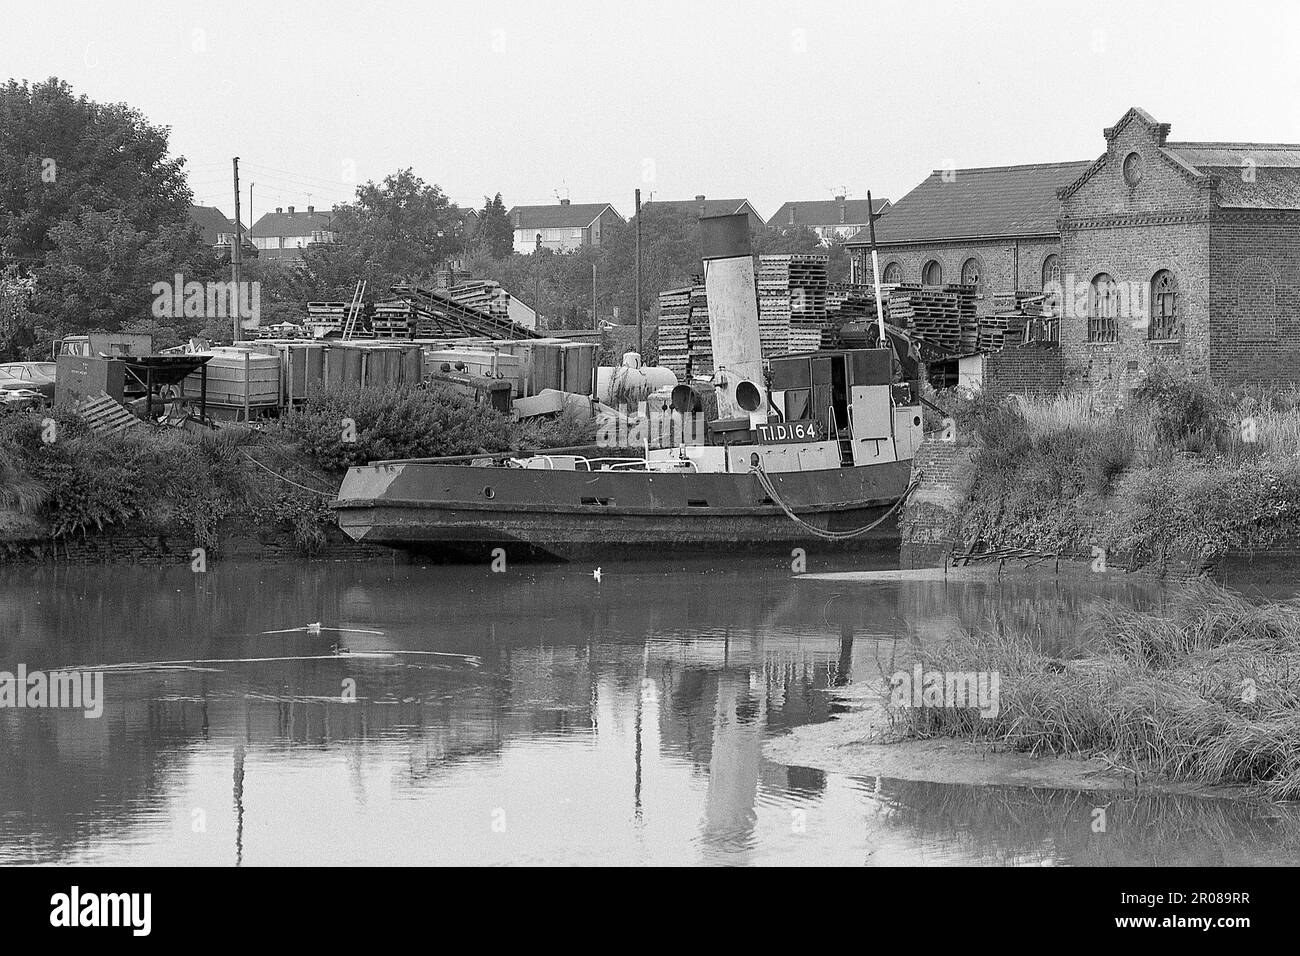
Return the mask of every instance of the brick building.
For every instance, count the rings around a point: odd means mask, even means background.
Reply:
[[[1300,382],[1300,145],[1168,141],[1169,126],[1135,107],[1105,131],[1106,151],[1070,184],[1059,190],[1062,270],[1060,341],[1065,360],[1067,385],[1087,387],[1109,402],[1121,402],[1156,360],[1178,358],[1223,385],[1270,381]]]
[[[933,285],[962,282],[977,286],[976,314],[987,315],[994,310],[994,296],[1022,290],[1038,292],[1058,271],[1060,252],[1058,189],[1072,182],[1091,165],[1086,161],[936,171],[892,206],[877,220],[876,231],[882,283],[917,282]],[[872,278],[868,231],[863,230],[848,241],[852,281],[870,283]]]

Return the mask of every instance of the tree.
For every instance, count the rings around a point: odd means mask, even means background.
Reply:
[[[128,324],[153,318],[154,283],[172,283],[177,272],[187,281],[205,282],[220,279],[220,266],[214,253],[193,241],[191,223],[168,223],[151,232],[136,228],[122,209],[105,212],[86,210],[76,219],[60,222],[49,230],[50,249],[36,275],[33,311],[61,319],[57,326],[63,333],[101,329],[113,332]],[[207,319],[168,318],[180,338],[197,333]]]
[[[33,280],[30,323],[56,335],[99,328],[118,329],[123,323],[148,318],[152,284],[185,271],[187,279],[206,279],[215,264],[188,215],[192,194],[186,182],[182,158],[168,156],[168,129],[149,124],[139,112],[123,104],[101,104],[75,94],[67,83],[54,78],[33,84],[11,80],[0,89],[0,257]]]
[[[39,264],[53,247],[51,231],[60,223],[77,219],[84,212],[119,212],[134,230],[151,232],[169,224],[189,224],[188,212],[192,197],[183,173],[183,158],[168,156],[168,129],[150,125],[139,112],[123,104],[100,104],[75,94],[67,83],[53,78],[31,85],[11,80],[0,89],[0,255]]]
[[[485,204],[479,215],[478,234],[493,259],[500,260],[505,258],[513,252],[514,229],[509,219],[506,207],[502,200],[502,195],[498,192],[492,200],[485,197]]]
[[[337,243],[310,245],[303,253],[305,268],[312,281],[334,290],[365,277],[373,290],[384,289],[399,281],[428,283],[439,266],[464,248],[467,212],[454,205],[437,185],[428,185],[408,167],[386,177],[380,185],[370,181],[358,187],[355,202],[333,207],[333,224]]]

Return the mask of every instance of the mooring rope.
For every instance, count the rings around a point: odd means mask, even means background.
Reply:
[[[799,517],[793,511],[780,496],[769,476],[760,465],[750,468],[751,473],[756,475],[765,492],[783,511],[791,520],[808,531],[820,537],[831,540],[841,540],[850,539],[864,534],[872,530],[893,514],[907,499],[920,483],[923,475],[919,472],[896,502],[879,518],[866,526],[848,531],[828,531],[818,528]]]
[[[334,493],[329,493],[318,490],[299,483],[287,477],[276,472],[253,457],[246,452],[241,452],[247,459],[273,476],[282,481],[301,489],[323,497],[332,499],[336,497]]]

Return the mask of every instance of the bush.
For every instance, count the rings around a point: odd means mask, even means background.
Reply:
[[[1223,397],[1202,377],[1188,372],[1181,366],[1158,364],[1134,391],[1135,400],[1145,409],[1158,440],[1172,448],[1213,454],[1225,436],[1225,403]]]
[[[281,421],[282,434],[297,445],[302,454],[323,470],[335,475],[369,461],[414,457],[434,457],[507,451],[516,437],[516,424],[511,418],[445,387],[419,388],[400,386],[379,389],[352,387],[315,391],[299,410]],[[355,424],[355,441],[345,441],[346,420]]]

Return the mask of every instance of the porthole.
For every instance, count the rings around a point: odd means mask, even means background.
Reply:
[[[495,497],[495,493],[494,489],[490,486],[485,486],[483,489],[483,496],[487,499],[492,499]]]
[[[1141,155],[1136,152],[1131,152],[1125,158],[1122,165],[1122,174],[1127,185],[1131,187],[1136,186],[1142,177],[1143,169],[1143,161]]]

